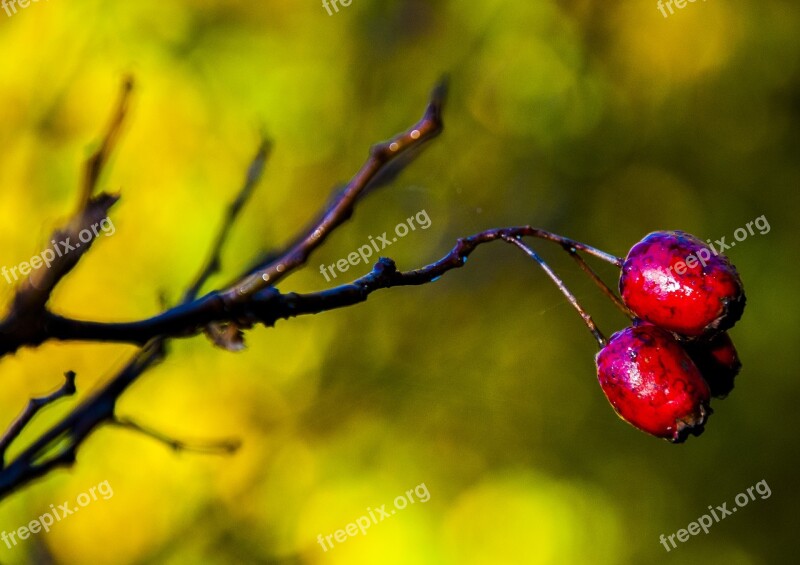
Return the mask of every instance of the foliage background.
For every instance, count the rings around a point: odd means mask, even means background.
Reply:
[[[120,412],[180,437],[242,436],[245,448],[232,459],[173,454],[157,443],[122,430],[102,429],[85,445],[75,470],[59,472],[0,503],[0,530],[12,530],[106,479],[115,494],[10,550],[0,545],[1,563],[183,564],[264,563],[783,563],[794,555],[797,521],[797,374],[798,124],[800,5],[780,0],[694,2],[666,20],[651,2],[359,0],[330,17],[318,2],[190,0],[156,1],[52,0],[0,20],[0,265],[14,266],[42,250],[51,231],[73,208],[81,166],[108,119],[123,73],[137,76],[136,100],[125,136],[103,185],[124,195],[112,216],[117,232],[101,240],[54,296],[57,311],[88,318],[126,321],[155,314],[161,290],[174,300],[200,264],[226,204],[236,191],[263,126],[277,143],[263,183],[236,230],[224,260],[230,275],[259,250],[284,242],[324,204],[332,186],[355,172],[370,145],[410,125],[420,115],[430,88],[444,71],[452,78],[445,133],[393,186],[371,195],[303,272],[280,284],[282,290],[308,291],[328,287],[316,265],[331,263],[424,208],[433,222],[430,230],[414,232],[387,250],[403,269],[420,266],[447,252],[456,237],[490,227],[531,223],[621,254],[650,230],[679,228],[716,240],[764,213],[772,228],[741,243],[729,253],[745,280],[749,307],[732,334],[745,365],[733,394],[716,408],[704,435],[678,447],[646,436],[617,420],[595,381],[593,340],[552,284],[524,257],[500,244],[479,249],[467,267],[425,287],[382,291],[364,305],[252,331],[247,352],[235,355],[211,348],[203,337],[173,344],[171,357],[125,395]],[[64,370],[75,369],[82,397],[114,373],[135,350],[127,345],[50,344],[0,360],[0,425],[9,422],[30,397],[56,387]],[[657,541],[763,479],[773,492],[668,554]],[[432,497],[324,553],[315,536],[330,533],[424,481]],[[607,333],[625,322],[567,259],[539,243]],[[73,403],[67,400],[41,417],[31,431],[42,430]],[[0,280],[0,302],[7,304],[14,288]]]

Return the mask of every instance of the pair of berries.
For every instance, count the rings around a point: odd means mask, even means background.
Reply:
[[[634,316],[634,325],[616,333],[603,346],[596,358],[599,384],[619,416],[641,430],[676,443],[684,441],[690,433],[699,436],[711,411],[710,397],[724,397],[732,390],[734,378],[741,367],[736,350],[725,330],[733,326],[743,313],[745,297],[741,281],[735,268],[726,257],[712,254],[703,242],[690,234],[678,231],[662,231],[649,234],[632,248],[622,263],[619,287],[623,302]]]

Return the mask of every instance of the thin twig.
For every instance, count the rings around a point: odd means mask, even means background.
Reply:
[[[117,141],[126,115],[133,84],[132,78],[125,78],[119,101],[99,149],[88,159],[75,213],[63,227],[54,231],[50,239],[53,246],[42,252],[42,257],[50,256],[47,268],[35,269],[22,281],[13,298],[10,311],[0,323],[0,357],[17,349],[13,345],[8,346],[7,342],[23,343],[29,339],[31,345],[35,345],[36,335],[41,331],[47,311],[46,306],[53,291],[60,281],[72,271],[94,243],[94,239],[77,244],[81,231],[97,228],[97,224],[107,217],[109,210],[119,199],[118,195],[104,193],[94,194],[100,176]],[[62,244],[69,251],[62,254]]]
[[[563,281],[553,270],[534,250],[527,246],[515,237],[507,236],[502,238],[507,242],[516,246],[538,263],[559,289],[578,312],[590,331],[593,335],[601,348],[605,346],[607,342],[606,338],[600,331],[591,317],[579,303],[577,299],[566,286]]]
[[[72,412],[42,435],[0,472],[0,497],[46,474],[56,468],[73,464],[79,447],[93,431],[102,425],[116,420],[115,411],[117,400],[133,382],[163,359],[166,353],[164,337],[159,336],[145,343],[143,349],[132,358],[126,366],[97,392],[78,406]],[[263,169],[263,161],[259,158],[267,159],[268,146],[264,141],[249,171],[245,184],[230,207],[210,253],[210,258],[200,270],[189,291],[185,294],[184,301],[194,300],[195,295],[213,272],[208,266],[219,262],[219,256],[233,224],[250,195]],[[67,441],[56,454],[46,457],[51,447],[62,443],[62,439]],[[140,427],[142,431],[155,438],[159,439],[159,434]],[[131,430],[135,425],[129,420],[123,420]],[[228,442],[227,447],[232,447],[234,443]]]
[[[273,260],[254,273],[247,273],[235,284],[227,289],[179,306],[149,320],[122,325],[75,321],[54,314],[43,307],[49,294],[41,300],[36,311],[31,310],[23,325],[15,315],[0,322],[0,357],[13,352],[25,345],[37,346],[49,339],[81,339],[90,335],[98,336],[108,329],[108,336],[100,337],[100,341],[122,341],[141,345],[160,336],[171,337],[195,335],[213,323],[221,322],[227,324],[226,328],[216,328],[233,340],[238,336],[237,318],[247,318],[248,301],[258,291],[269,287],[304,263],[310,254],[323,243],[330,233],[351,216],[356,204],[364,195],[367,188],[382,179],[381,175],[403,155],[414,154],[427,142],[439,134],[443,128],[441,115],[446,93],[446,85],[443,81],[434,89],[422,119],[403,133],[373,147],[368,160],[339,194],[318,220]],[[200,285],[195,282],[187,296],[199,292]],[[161,327],[168,331],[151,333],[150,329]],[[211,327],[210,335],[223,335]],[[203,271],[203,280],[213,269]],[[215,253],[208,262],[213,268]],[[189,324],[176,325],[176,321],[182,324],[187,316]],[[257,176],[251,173],[260,170],[256,165],[249,176]],[[225,312],[237,314],[228,316],[218,315]]]
[[[140,433],[164,444],[175,451],[183,451],[196,453],[229,455],[235,453],[241,446],[241,441],[235,438],[214,441],[214,440],[199,441],[192,443],[186,441],[173,438],[155,429],[141,425],[129,418],[120,418],[116,417],[111,420],[111,424]]]
[[[205,266],[201,269],[196,278],[185,294],[182,303],[188,303],[196,298],[205,282],[214,274],[219,271],[221,262],[221,252],[231,230],[244,206],[263,175],[263,172],[271,150],[271,142],[263,137],[259,148],[248,170],[244,184],[235,200],[228,207],[227,212],[207,260]]]
[[[585,261],[578,253],[576,249],[572,247],[566,246],[564,248],[567,252],[576,262],[579,266],[593,281],[604,294],[629,318],[634,319],[634,315],[614,292]]]
[[[0,439],[0,470],[5,466],[5,456],[6,452],[15,439],[17,439],[22,431],[41,409],[64,397],[73,395],[76,391],[75,381],[76,375],[73,371],[69,371],[64,374],[65,381],[57,390],[50,394],[42,397],[30,399],[27,405],[23,411],[12,423]]]
[[[305,263],[310,254],[321,245],[334,230],[351,216],[357,202],[373,181],[402,155],[414,150],[435,137],[442,131],[443,127],[441,116],[447,90],[447,83],[443,81],[434,88],[427,107],[421,120],[404,132],[385,142],[373,146],[367,161],[350,181],[333,200],[329,208],[284,252],[261,269],[249,274],[221,294],[226,304],[241,303],[259,291],[274,285],[281,279]]]
[[[87,161],[84,172],[84,178],[78,201],[75,216],[79,215],[87,206],[95,190],[103,169],[116,145],[129,107],[130,98],[134,85],[133,76],[124,78],[118,103],[114,114],[99,148],[95,152]]]
[[[114,416],[114,410],[117,399],[143,372],[158,363],[164,357],[163,340],[155,340],[132,359],[125,368],[100,390],[85,400],[63,419],[45,432],[0,471],[0,498],[16,489],[48,473],[57,467],[68,466],[74,463],[78,447],[103,423],[110,421]],[[55,447],[59,447],[58,451],[51,455],[50,451]]]
[[[569,251],[570,249],[583,251],[595,257],[611,264],[617,267],[621,267],[624,262],[624,258],[615,256],[592,246],[564,237],[554,233],[539,229],[531,228],[531,233],[524,234],[557,243]]]

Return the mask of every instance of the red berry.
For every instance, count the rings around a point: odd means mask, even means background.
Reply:
[[[598,379],[605,394],[619,416],[634,426],[647,433],[679,443],[685,440],[689,433],[699,435],[711,410],[709,406],[710,392],[698,369],[671,333],[655,326],[641,325],[627,328],[614,334],[608,342],[597,355]]]
[[[723,398],[729,394],[734,387],[734,379],[741,369],[741,363],[733,343],[728,334],[724,331],[707,342],[700,341],[684,343],[684,347],[691,358],[700,371],[707,383],[713,397]]]
[[[642,319],[686,337],[695,337],[731,328],[741,316],[746,302],[741,281],[735,268],[724,255],[715,255],[702,241],[687,233],[679,231],[662,231],[649,234],[632,248],[623,263],[619,285],[622,299],[631,311]]]

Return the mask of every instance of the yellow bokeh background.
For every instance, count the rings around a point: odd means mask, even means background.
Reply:
[[[797,508],[797,311],[798,95],[800,88],[800,6],[781,0],[697,1],[665,19],[652,2],[557,1],[356,0],[330,17],[319,2],[193,0],[157,1],[48,0],[0,18],[0,266],[15,266],[39,253],[74,208],[84,161],[97,146],[127,73],[137,80],[129,118],[101,186],[123,196],[111,212],[115,233],[99,240],[52,296],[54,312],[107,322],[142,319],[159,313],[162,295],[173,304],[197,272],[265,130],[275,144],[264,178],[231,235],[219,273],[205,290],[220,287],[261,252],[281,246],[318,214],[336,185],[351,178],[373,144],[409,126],[420,116],[432,85],[445,73],[451,78],[444,133],[396,182],[369,195],[303,270],[278,284],[281,291],[311,292],[368,272],[364,264],[327,283],[318,271],[424,209],[431,228],[412,232],[384,251],[404,269],[417,268],[446,254],[456,238],[492,227],[532,223],[621,255],[642,236],[657,229],[683,229],[716,240],[764,214],[772,227],[728,251],[746,283],[748,310],[732,333],[745,366],[731,395],[715,407],[705,434],[677,447],[646,436],[617,419],[596,383],[593,341],[569,305],[531,261],[499,244],[477,250],[466,266],[427,286],[379,291],[364,304],[248,331],[246,352],[232,354],[213,347],[203,336],[170,342],[170,355],[122,396],[117,413],[181,439],[241,438],[244,447],[231,458],[181,453],[126,430],[104,426],[84,444],[73,469],[57,471],[0,501],[0,531],[12,531],[106,480],[114,493],[10,549],[0,542],[0,563],[130,564],[329,563],[509,564],[784,563],[792,559]],[[55,389],[68,369],[76,371],[79,394],[40,414],[9,454],[17,452],[115,374],[137,350],[129,344],[50,343],[0,359],[0,426],[8,425],[30,398]],[[762,479],[774,494],[667,553],[658,541]],[[536,244],[608,334],[626,322],[559,250]],[[431,496],[325,552],[317,541],[423,482]],[[0,277],[0,302],[7,308],[15,288]],[[614,283],[615,272],[600,265],[601,274]]]

